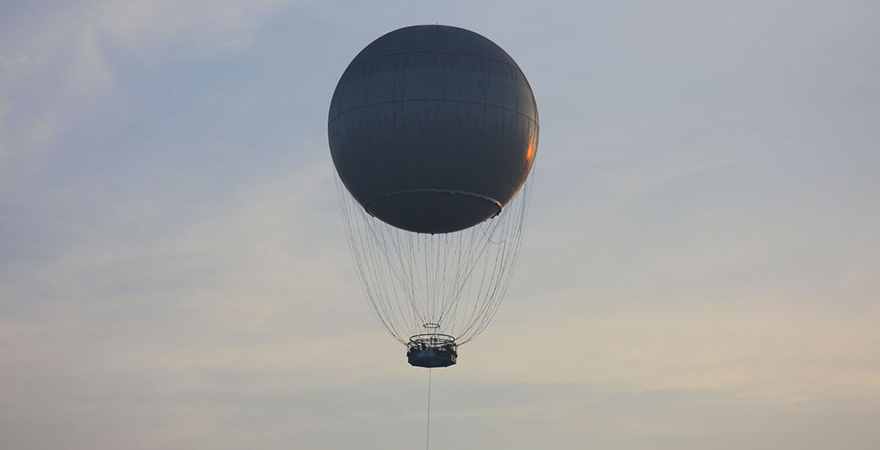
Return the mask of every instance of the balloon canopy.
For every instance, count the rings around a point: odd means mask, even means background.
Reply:
[[[469,228],[499,214],[517,193],[529,174],[536,153],[538,136],[538,113],[532,90],[519,67],[503,49],[481,35],[464,29],[446,26],[424,25],[395,30],[377,39],[358,54],[343,73],[331,101],[328,130],[331,153],[340,179],[353,198],[372,216],[394,227],[412,232],[432,234],[455,232]]]
[[[337,187],[349,246],[365,293],[378,320],[395,339],[408,347],[409,364],[422,367],[444,367],[457,363],[458,347],[477,337],[486,328],[501,304],[519,255],[528,208],[532,169],[538,141],[538,113],[531,89],[519,67],[499,46],[474,32],[447,26],[416,26],[396,30],[377,39],[357,55],[341,77],[331,102],[328,130],[331,154],[338,174]]]

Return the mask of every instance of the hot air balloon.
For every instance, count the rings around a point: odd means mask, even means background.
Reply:
[[[537,108],[530,85],[518,65],[503,49],[485,37],[465,29],[448,26],[424,25],[402,28],[379,37],[356,56],[341,76],[330,103],[328,130],[330,150],[337,174],[337,185],[349,246],[365,293],[378,320],[395,339],[407,346],[408,363],[421,367],[447,367],[457,362],[458,347],[474,339],[484,330],[497,311],[508,286],[519,253],[529,200],[529,177],[536,155],[539,125]]]

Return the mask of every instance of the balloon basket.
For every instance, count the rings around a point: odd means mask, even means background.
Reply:
[[[457,345],[453,336],[442,334],[437,334],[431,333],[415,335],[409,338],[407,355],[409,364],[415,367],[435,368],[448,367],[457,363]]]

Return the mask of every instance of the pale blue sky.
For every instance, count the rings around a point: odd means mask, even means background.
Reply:
[[[423,446],[427,372],[407,366],[403,348],[383,333],[363,297],[344,240],[326,137],[327,110],[334,86],[351,58],[374,38],[402,26],[429,22],[462,26],[489,37],[510,53],[530,80],[541,114],[541,131],[531,211],[520,262],[503,307],[483,336],[461,349],[460,365],[434,372],[432,448],[527,449],[877,449],[880,445],[880,106],[880,4],[871,1],[599,2],[334,2],[263,0],[7,2],[0,5],[0,447],[14,449],[391,449]]]

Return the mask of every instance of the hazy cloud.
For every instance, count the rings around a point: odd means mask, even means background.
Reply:
[[[3,5],[0,14],[0,445],[11,448],[268,448],[336,449],[351,446],[390,448],[423,445],[427,373],[407,367],[402,348],[382,333],[362,296],[344,241],[326,142],[327,106],[342,69],[369,40],[403,25],[440,22],[471,28],[497,41],[516,59],[532,83],[541,112],[542,134],[525,246],[507,299],[495,321],[479,339],[461,349],[460,365],[433,373],[433,442],[440,448],[640,448],[876,448],[880,415],[879,236],[880,60],[880,10],[866,3],[703,2],[582,4],[574,2],[328,3],[224,0],[137,2],[107,1]]]

